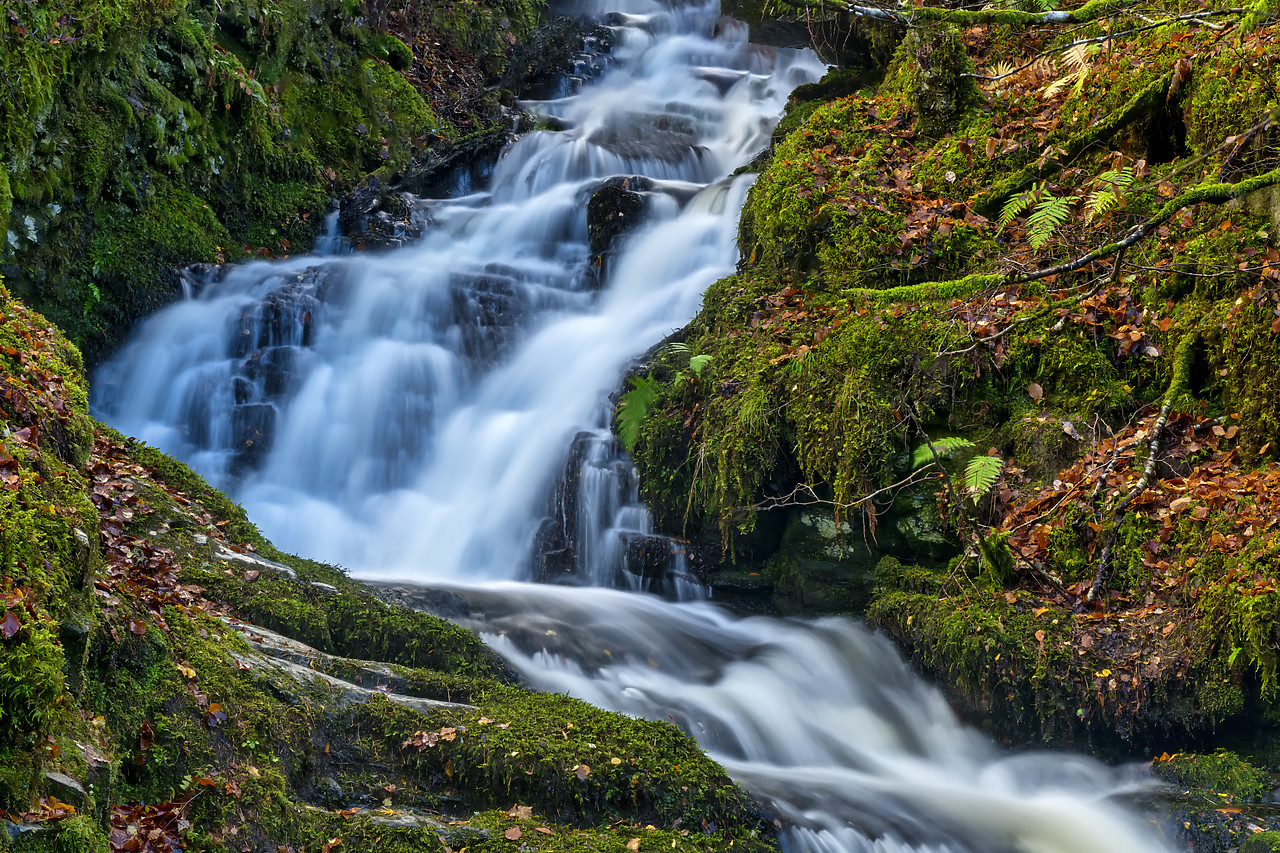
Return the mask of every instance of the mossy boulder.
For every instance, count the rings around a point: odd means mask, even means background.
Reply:
[[[142,833],[176,848],[206,850],[322,847],[336,838],[366,850],[445,849],[446,842],[480,847],[523,826],[531,849],[635,850],[634,837],[653,850],[776,849],[755,804],[676,726],[608,713],[572,699],[529,693],[476,635],[444,620],[385,600],[331,567],[283,554],[262,537],[240,509],[179,462],[89,420],[80,354],[46,320],[0,290],[0,638],[0,809],[12,820],[0,843],[3,850],[106,850],[112,840]]]

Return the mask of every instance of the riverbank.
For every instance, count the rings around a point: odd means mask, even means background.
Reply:
[[[544,6],[523,0],[461,3],[282,0],[225,3],[202,0],[60,0],[54,3],[16,3],[0,21],[0,161],[0,268],[13,292],[59,325],[80,347],[91,367],[120,344],[138,320],[183,295],[183,267],[307,252],[324,227],[327,208],[371,175],[382,194],[401,186],[419,195],[464,179],[498,151],[517,122],[516,95],[570,70],[583,35],[562,22],[538,28]],[[341,222],[355,243],[386,244],[381,224],[408,209],[374,191]],[[449,171],[460,155],[468,161],[458,174]]]
[[[1227,14],[1211,26],[1168,9],[1164,19],[1135,23],[1121,10],[1089,7],[1069,34],[1029,13],[921,13],[877,83],[862,68],[796,92],[743,212],[739,273],[712,286],[681,347],[668,347],[637,373],[645,382],[638,425],[634,450],[645,496],[666,532],[685,538],[711,584],[741,604],[793,612],[861,612],[942,685],[968,717],[1010,743],[1070,743],[1105,754],[1152,753],[1225,743],[1230,731],[1249,730],[1253,757],[1270,766],[1277,696],[1273,374],[1279,256],[1275,247],[1275,68],[1265,60],[1278,28],[1266,14]]]
[[[0,290],[0,383],[5,452],[0,458],[0,557],[3,573],[0,649],[0,849],[78,851],[131,850],[130,837],[157,851],[255,849],[589,849],[601,851],[775,849],[760,808],[672,724],[628,719],[565,697],[529,693],[475,635],[438,618],[384,602],[334,568],[278,553],[236,507],[183,465],[90,420],[78,352],[47,321]]]

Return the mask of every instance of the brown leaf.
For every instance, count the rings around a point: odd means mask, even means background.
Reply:
[[[514,826],[504,830],[504,837],[510,841],[516,841],[520,839],[523,834],[519,826]]]
[[[1036,631],[1034,635],[1036,640],[1040,645],[1044,644],[1046,637],[1045,630],[1041,629]]]
[[[146,750],[151,748],[154,742],[154,732],[149,722],[144,720],[140,728],[140,743],[141,749]]]
[[[3,618],[0,618],[0,636],[7,640],[13,638],[20,629],[21,626],[17,616],[11,611],[5,610]]]
[[[532,818],[532,807],[528,806],[514,805],[507,813],[509,817],[527,820]]]
[[[640,846],[640,838],[630,838],[626,844],[626,848],[633,853],[638,853]]]
[[[543,826],[539,826],[534,828],[536,832],[549,835],[554,833],[548,828]]]
[[[252,582],[257,579],[260,575],[260,571],[256,570],[250,570],[244,573],[244,580],[247,582]]]
[[[589,766],[584,763],[578,765],[575,770],[575,774],[580,781],[585,781],[588,777],[591,771]]]
[[[1033,382],[1028,385],[1028,395],[1035,401],[1040,401],[1043,396],[1043,388],[1037,383]]]
[[[146,633],[147,627],[145,622],[138,619],[130,620],[129,626],[131,633],[138,635],[142,635]]]

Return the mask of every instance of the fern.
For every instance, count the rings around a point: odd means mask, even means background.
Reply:
[[[616,412],[617,434],[624,448],[629,452],[633,449],[640,436],[641,425],[649,410],[658,397],[660,384],[652,378],[636,376],[631,379],[632,388],[621,396]]]
[[[1000,457],[980,455],[972,458],[966,466],[963,479],[966,490],[975,501],[984,496],[995,483],[1003,469],[1003,461]]]
[[[1086,202],[1086,224],[1101,218],[1118,204],[1123,194],[1131,185],[1135,177],[1133,170],[1127,167],[1117,170],[1108,170],[1095,178],[1095,185],[1106,185],[1105,189],[1100,186],[1091,193]]]
[[[973,449],[974,445],[972,441],[957,437],[945,437],[932,441],[932,450],[927,442],[916,447],[912,454],[911,465],[913,470],[934,461],[934,451],[940,459],[954,456],[964,451]]]
[[[1038,251],[1071,216],[1072,206],[1079,200],[1077,196],[1057,197],[1046,193],[1037,205],[1027,220],[1028,239],[1034,251]]]
[[[1002,209],[998,224],[1001,229],[1015,218],[1038,201],[1045,191],[1045,184],[1041,182],[1034,184],[1031,188],[1008,200]]]
[[[707,363],[711,361],[712,357],[709,353],[690,357],[688,364],[688,369],[695,377],[701,377],[702,372]]]

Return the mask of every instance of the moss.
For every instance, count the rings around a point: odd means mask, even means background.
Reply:
[[[1263,801],[1274,787],[1268,774],[1252,765],[1234,753],[1224,750],[1220,750],[1212,754],[1177,754],[1156,760],[1151,767],[1157,777],[1180,787],[1202,788],[1226,796],[1235,801]]]
[[[514,798],[561,822],[579,826],[619,817],[670,826],[718,826],[749,835],[758,817],[755,805],[702,753],[693,740],[668,723],[632,719],[599,710],[570,697],[536,694],[497,685],[476,697],[479,709],[472,711],[440,711],[432,717],[431,726],[456,729],[451,738],[420,748],[409,742],[423,726],[412,714],[388,702],[374,699],[362,711],[401,760],[421,777],[466,791],[470,802],[479,807],[506,805]]]
[[[1270,830],[1255,833],[1248,837],[1240,846],[1240,853],[1273,853],[1280,850],[1280,831]]]

